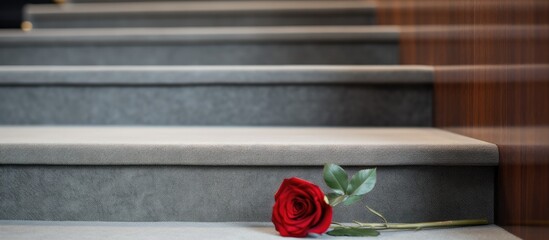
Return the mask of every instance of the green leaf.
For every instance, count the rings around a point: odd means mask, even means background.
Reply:
[[[346,192],[348,184],[348,176],[346,172],[339,166],[335,164],[330,163],[330,164],[325,164],[323,174],[324,180],[327,186],[329,187],[335,192],[343,195]]]
[[[352,196],[348,196],[348,198],[346,198],[343,202],[344,205],[350,205],[362,199],[363,196],[362,196],[350,195]]]
[[[347,197],[346,195],[342,195],[337,193],[328,193],[327,196],[329,203],[331,206],[335,206],[344,201]]]
[[[335,229],[327,232],[328,235],[335,236],[369,236],[374,237],[379,235],[380,234],[377,230],[364,228],[337,228]]]
[[[357,173],[351,178],[350,185],[351,186],[349,191],[348,194],[357,196],[366,194],[374,188],[376,181],[376,169],[374,168],[372,169],[368,169],[362,170]]]

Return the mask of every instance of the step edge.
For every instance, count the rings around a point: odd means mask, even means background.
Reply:
[[[316,84],[328,84],[332,85],[351,84],[432,84],[434,80],[434,68],[430,66],[371,66],[351,65],[343,66],[315,65],[291,66],[286,66],[53,66],[49,67],[41,66],[0,66],[0,86],[10,85],[209,85],[238,84],[247,85],[254,84],[282,85],[297,84],[301,85]]]
[[[141,2],[99,3],[89,3],[67,4],[62,5],[54,4],[27,4],[24,9],[25,15],[36,16],[53,15],[58,16],[80,14],[125,14],[148,13],[186,13],[190,14],[239,13],[292,12],[346,12],[350,11],[369,12],[374,13],[376,6],[376,2],[369,0],[355,1],[357,0],[329,1],[260,1],[256,2],[250,1],[231,1],[229,5],[227,1],[199,2]]]
[[[336,42],[340,41],[361,42],[385,42],[398,43],[400,36],[400,28],[396,26],[315,26],[311,27],[275,26],[276,27],[198,27],[166,28],[101,28],[79,29],[35,29],[28,32],[12,30],[0,30],[0,44],[8,45],[40,44],[49,45],[94,43],[92,44],[110,43],[184,43],[195,42],[199,43],[210,42],[232,42],[236,41],[263,42],[284,42],[288,41],[309,42]]]
[[[85,127],[94,134],[115,129],[123,129],[115,134],[126,135],[130,131],[145,129],[148,137],[145,142],[131,142],[102,138],[100,144],[95,140],[80,142],[61,140],[52,144],[40,139],[23,139],[16,137],[10,141],[9,137],[23,134],[36,133],[37,129],[41,129],[58,134],[67,134],[67,128],[62,132],[63,127],[1,127],[0,131],[8,138],[0,139],[0,164],[41,164],[64,165],[185,165],[230,166],[321,166],[329,162],[336,162],[342,165],[363,166],[395,166],[399,165],[416,166],[420,165],[445,166],[498,166],[498,148],[496,145],[434,128],[405,128],[386,130],[376,128],[345,128],[343,138],[334,141],[334,131],[342,132],[336,128],[279,128],[166,128],[163,134],[180,130],[178,137],[202,133],[207,130],[221,132],[221,140],[194,140],[185,139],[178,141],[162,135],[168,141],[160,142],[151,142],[153,136],[150,130],[159,131],[154,128],[109,128]],[[347,135],[351,132],[355,134],[356,129],[362,129],[361,134],[375,134],[371,131],[388,131],[393,134],[408,130],[415,138],[422,134],[437,140],[427,140],[428,143],[417,144],[409,139],[401,143],[387,142],[387,139],[359,141],[361,135]],[[299,136],[315,133],[304,140],[270,135],[290,130],[293,136],[297,130]],[[254,135],[254,140],[226,138],[236,133],[247,134],[258,129],[260,135]],[[69,130],[85,136],[82,127],[74,127]],[[322,135],[318,135],[318,129],[325,129]],[[447,139],[447,143],[441,143],[441,139]]]
[[[73,234],[77,234],[82,237],[82,228],[89,230],[96,228],[101,229],[108,235],[102,235],[103,238],[109,235],[121,236],[120,234],[152,236],[146,234],[147,230],[153,231],[154,235],[158,237],[158,233],[161,231],[164,238],[175,239],[181,239],[183,233],[189,228],[196,232],[190,234],[194,240],[197,234],[209,239],[217,239],[222,236],[212,235],[212,232],[219,231],[225,234],[229,233],[237,235],[241,233],[247,236],[255,235],[260,238],[279,239],[280,237],[276,232],[272,223],[268,222],[102,222],[80,221],[58,221],[0,220],[0,227],[10,228],[13,233],[18,235],[23,234],[29,237],[36,233],[36,239],[42,239],[58,232],[67,233],[67,229],[72,229]],[[502,228],[494,224],[489,225],[429,230],[398,232],[384,232],[377,238],[384,239],[427,239],[435,237],[438,238],[442,236],[449,237],[453,239],[487,239],[486,233],[492,236],[496,235],[498,239],[514,240],[519,238],[506,231]],[[55,231],[46,230],[53,227]],[[90,232],[84,231],[84,236]],[[134,229],[141,229],[139,232]]]

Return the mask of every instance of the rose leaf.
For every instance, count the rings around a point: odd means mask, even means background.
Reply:
[[[335,236],[369,236],[374,237],[379,235],[380,233],[376,230],[372,229],[360,228],[338,228],[327,232],[328,235]]]
[[[376,183],[376,169],[374,168],[372,169],[368,169],[362,170],[355,174],[351,179],[350,184],[349,195],[359,196],[367,193],[373,189]]]
[[[323,174],[324,180],[327,186],[331,188],[334,192],[341,194],[345,194],[348,184],[348,176],[346,172],[339,166],[335,164],[330,163],[325,165],[324,168]]]
[[[352,196],[350,196],[344,200],[343,199],[343,204],[346,205],[350,205],[360,200],[361,200],[362,196],[350,195]]]

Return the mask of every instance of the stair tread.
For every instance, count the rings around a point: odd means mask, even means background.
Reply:
[[[55,84],[74,84],[78,85],[101,84],[153,85],[172,84],[202,84],[335,84],[431,84],[433,80],[433,67],[427,66],[368,66],[356,65],[342,66],[314,65],[307,66],[302,66],[0,66],[0,85]]]
[[[372,11],[375,9],[375,2],[367,0],[358,1],[354,0],[333,1],[322,0],[318,1],[231,1],[229,4],[225,1],[202,1],[177,2],[173,1],[169,2],[150,2],[88,3],[70,4],[60,6],[56,4],[32,4],[27,6],[26,13],[31,14],[43,15],[52,14],[57,15],[72,14],[131,13],[171,13],[176,12],[180,13],[221,12],[252,12],[254,13],[266,11],[272,12],[289,11],[293,12],[298,11],[347,11],[351,10]]]
[[[393,26],[272,26],[266,27],[195,27],[143,28],[120,28],[60,29],[36,29],[29,32],[24,32],[17,30],[0,30],[0,44],[56,43],[77,43],[82,42],[86,43],[107,42],[175,42],[198,41],[240,41],[244,40],[251,41],[322,41],[381,41],[398,42],[400,32],[399,27]]]
[[[188,1],[174,2],[94,3],[57,5],[51,4],[29,5],[25,8],[25,21],[32,24],[32,28],[61,28],[82,27],[86,28],[109,27],[140,27],[211,26],[266,26],[289,25],[375,25],[375,13],[376,3],[370,0],[362,1],[350,0],[336,1],[315,1],[230,1]]]
[[[328,162],[336,162],[340,164],[360,166],[365,165],[387,166],[402,165],[456,165],[493,166],[498,164],[498,151],[495,145],[435,128],[352,128],[278,127],[80,127],[76,126],[62,127],[40,127],[2,126],[0,130],[0,164],[57,164],[80,165],[229,165],[280,166],[294,165],[307,166],[320,166]]]
[[[69,222],[35,221],[0,221],[0,237],[13,240],[22,239],[28,240],[35,239],[45,240],[54,239],[130,239],[134,240],[139,239],[217,239],[288,239],[279,236],[271,223],[229,223],[225,222],[215,223],[175,222]],[[451,240],[466,239],[470,240],[479,239],[491,239],[512,240],[519,239],[496,225],[479,226],[456,228],[413,231],[389,232],[384,232],[375,239],[444,239]],[[327,238],[332,239],[348,239],[348,237],[334,237],[323,235],[321,239]],[[365,238],[352,238],[356,240]]]

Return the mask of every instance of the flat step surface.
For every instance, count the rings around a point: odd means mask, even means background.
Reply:
[[[113,165],[136,164],[170,165],[299,165],[320,166],[328,162],[336,162],[343,165],[373,165],[380,166],[403,165],[482,165],[494,166],[498,164],[498,151],[496,146],[492,144],[433,128],[290,128],[207,127],[7,127],[0,127],[0,164],[58,164],[81,165]]]
[[[433,84],[433,66],[360,66],[356,65],[342,66],[325,66],[317,65],[315,66],[0,66],[0,85],[61,85],[65,84],[78,85],[191,85],[246,84],[270,85],[275,84],[301,84],[305,85],[314,84],[328,84],[332,85],[351,84]]]
[[[0,65],[335,65],[351,65],[355,64],[378,65],[394,65],[399,63],[399,29],[394,27],[322,26],[320,27],[261,27],[211,28],[167,28],[75,29],[51,30],[39,29],[28,32],[16,31],[0,31]]]
[[[174,42],[235,41],[245,40],[274,42],[279,41],[323,41],[327,42],[340,40],[351,41],[383,41],[398,42],[400,34],[400,28],[393,26],[274,26],[270,27],[201,27],[173,28],[130,28],[112,29],[108,28],[90,29],[38,29],[27,32],[16,30],[0,30],[0,44],[23,45],[27,43],[36,43],[49,44],[58,42],[76,44],[80,43],[111,42],[127,43],[136,42],[156,42],[160,41],[166,43]]]
[[[117,3],[94,3],[61,5],[51,4],[27,5],[25,12],[25,20],[33,23],[33,27],[40,28],[119,27],[170,27],[193,26],[272,26],[277,25],[281,26],[290,25],[358,25],[373,24],[375,20],[375,3],[371,1],[330,1],[239,1],[223,2],[213,1],[149,2]]]
[[[375,2],[370,0],[363,0],[359,1],[353,0],[345,0],[337,1],[327,0],[305,1],[238,1],[233,1],[228,2],[210,1],[177,1],[167,2],[157,1],[151,2],[111,3],[107,4],[101,3],[88,3],[63,5],[43,4],[29,5],[27,8],[27,13],[32,14],[60,14],[62,15],[100,13],[146,13],[159,12],[163,13],[178,12],[213,12],[220,11],[243,12],[288,11],[349,10],[362,10],[366,9],[375,10]]]
[[[271,223],[202,223],[180,222],[135,223],[113,222],[52,222],[30,221],[0,221],[0,238],[16,240],[20,239],[33,240],[98,239],[134,240],[147,239],[162,239],[166,240],[177,239],[210,239],[214,240],[223,239],[292,239],[279,236]],[[514,240],[518,238],[495,225],[479,226],[458,228],[412,231],[384,232],[374,239],[400,240],[431,239],[462,240],[486,240],[490,239],[507,240]],[[333,237],[324,235],[319,239],[349,239],[349,237]],[[354,237],[351,239],[372,239],[371,237],[363,238]]]

